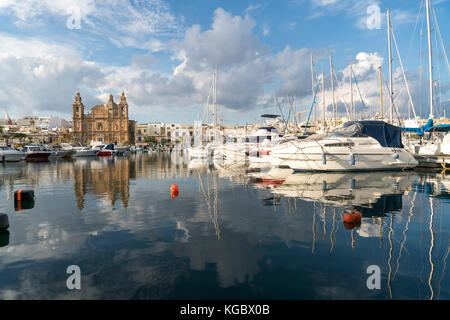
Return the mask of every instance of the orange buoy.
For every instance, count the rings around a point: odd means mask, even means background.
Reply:
[[[361,221],[362,217],[360,213],[361,212],[355,211],[353,212],[352,212],[354,216],[356,222],[357,221]]]
[[[178,190],[174,191],[171,191],[171,199],[172,199],[176,198],[179,194]]]
[[[343,218],[345,224],[346,223],[355,223],[356,220],[354,214],[352,213],[346,213]]]
[[[178,192],[179,191],[179,187],[177,185],[173,184],[172,184],[170,188],[171,192],[176,192],[174,191]]]
[[[344,222],[344,225],[346,229],[350,230],[356,228],[354,227],[359,227],[361,226],[361,222],[359,221],[357,221],[353,223]]]

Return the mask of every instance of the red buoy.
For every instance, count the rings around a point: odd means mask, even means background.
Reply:
[[[175,184],[172,184],[170,188],[171,192],[176,192],[174,191],[178,192],[179,191],[179,187]]]
[[[174,198],[178,197],[179,193],[178,191],[171,191],[171,199],[176,199]]]
[[[353,214],[355,218],[355,221],[361,221],[362,217],[360,213],[361,212],[355,211],[354,210]]]
[[[355,223],[356,220],[354,214],[352,213],[346,213],[343,218],[345,224],[346,223]]]

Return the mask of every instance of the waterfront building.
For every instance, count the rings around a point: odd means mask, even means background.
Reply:
[[[135,121],[128,118],[128,105],[124,91],[121,96],[119,104],[116,104],[111,93],[108,100],[105,104],[99,104],[93,107],[88,114],[84,114],[84,106],[79,92],[77,92],[73,106],[72,135],[74,143],[89,144],[92,140],[121,145],[133,144],[135,140]]]

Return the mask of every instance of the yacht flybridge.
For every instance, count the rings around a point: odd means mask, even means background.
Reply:
[[[345,123],[342,127],[324,135],[314,135],[300,141],[290,141],[273,148],[269,158],[272,166],[289,167],[296,171],[361,171],[384,170],[400,170],[415,167],[418,163],[410,152],[404,149],[401,139],[401,129],[382,121],[353,121]]]

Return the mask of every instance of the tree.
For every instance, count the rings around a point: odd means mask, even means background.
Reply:
[[[144,140],[145,143],[149,143],[156,144],[157,142],[155,137],[151,136],[149,137],[145,137]]]
[[[0,133],[3,133],[3,126],[0,126]]]

